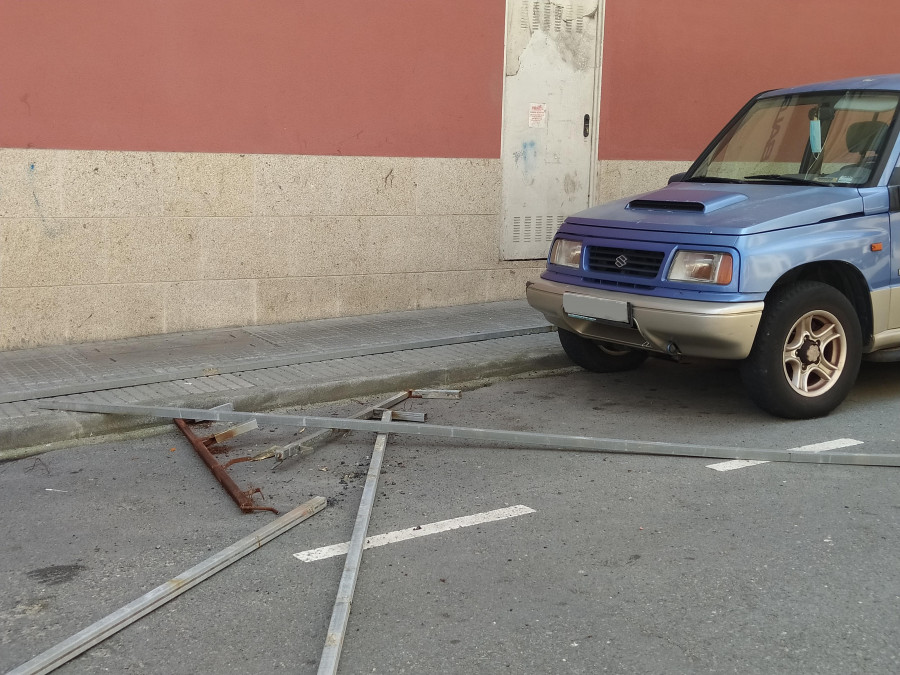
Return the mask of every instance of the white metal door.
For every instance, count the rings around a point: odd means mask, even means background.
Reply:
[[[504,259],[535,259],[545,257],[554,233],[566,216],[589,206],[596,149],[595,118],[598,105],[599,42],[601,17],[600,0],[507,0],[507,26],[501,152],[502,174],[502,221],[501,254]]]

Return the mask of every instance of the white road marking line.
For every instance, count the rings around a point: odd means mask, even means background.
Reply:
[[[836,440],[807,445],[788,449],[787,452],[803,452],[816,453],[848,447],[863,444],[863,441],[852,439],[836,439]],[[728,471],[743,468],[760,464],[765,464],[770,462],[758,460],[732,460],[706,466],[717,471]]]
[[[807,452],[816,453],[848,447],[863,444],[863,441],[852,439],[838,439],[833,441],[829,441],[793,448],[788,451],[793,452]]]
[[[723,472],[743,468],[760,464],[768,463],[768,461],[758,460],[732,460],[710,465],[706,466],[708,468]]]
[[[525,515],[536,511],[522,504],[510,507],[491,511],[422,525],[416,527],[368,537],[363,548],[368,549],[424,536],[475,525]],[[293,554],[298,559],[304,562],[310,562],[346,554],[349,548],[349,541]]]

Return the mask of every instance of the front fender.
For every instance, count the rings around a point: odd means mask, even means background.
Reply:
[[[885,213],[762,233],[746,237],[741,243],[741,260],[740,293],[767,293],[781,277],[798,267],[816,262],[837,261],[849,264],[859,270],[872,291],[889,286],[891,267],[889,221]]]

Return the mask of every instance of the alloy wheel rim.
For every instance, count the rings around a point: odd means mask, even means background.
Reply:
[[[831,389],[839,379],[846,363],[847,339],[843,326],[832,313],[822,310],[813,310],[803,315],[796,321],[788,332],[784,345],[782,358],[784,374],[793,391],[803,396],[810,397],[820,396]]]

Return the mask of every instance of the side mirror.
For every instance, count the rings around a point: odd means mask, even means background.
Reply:
[[[681,182],[687,172],[681,172],[671,176],[668,180],[668,185],[676,182]]]

